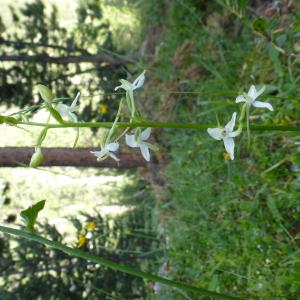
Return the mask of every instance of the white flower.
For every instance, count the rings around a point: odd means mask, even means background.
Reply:
[[[119,160],[113,152],[117,151],[119,147],[119,144],[115,142],[105,145],[100,151],[90,152],[93,154],[97,157],[97,161],[101,161],[105,159],[109,156],[113,159],[118,162]]]
[[[134,81],[135,82],[131,83],[129,81],[122,79],[119,81],[122,83],[121,85],[116,87],[115,90],[117,90],[121,88],[129,92],[133,92],[133,90],[140,88],[144,84],[145,78],[145,71],[146,73],[145,69]]]
[[[77,116],[73,113],[76,111],[77,107],[76,105],[80,96],[80,91],[76,96],[74,100],[71,105],[72,106],[68,106],[64,104],[61,104],[63,103],[58,104],[56,108],[62,117],[65,117],[69,119],[69,121],[73,122],[77,122]]]
[[[146,142],[145,141],[150,137],[151,129],[152,128],[147,128],[139,135],[137,139],[136,140],[135,135],[126,135],[125,137],[126,143],[129,147],[133,147],[134,148],[139,147],[143,156],[146,161],[150,161],[150,155],[149,148],[150,144]]]
[[[254,85],[252,85],[249,90],[247,95],[244,92],[244,94],[237,97],[235,102],[238,103],[242,102],[246,102],[249,106],[253,106],[259,108],[266,108],[270,110],[271,111],[273,111],[273,108],[271,104],[269,103],[259,101],[255,100],[265,91],[265,86],[263,86],[258,92],[256,89]]]
[[[237,112],[234,112],[231,119],[224,128],[208,128],[207,131],[210,136],[217,140],[223,140],[226,151],[229,153],[231,160],[235,159],[234,158],[234,140],[233,138],[237,136],[241,133],[239,130],[235,131],[233,131],[234,129]]]

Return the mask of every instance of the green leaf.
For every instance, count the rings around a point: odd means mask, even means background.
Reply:
[[[268,36],[268,24],[266,20],[262,18],[258,18],[253,21],[252,26],[253,30],[259,34],[263,35],[264,36]]]
[[[14,125],[18,124],[17,118],[16,120],[14,117],[4,116],[0,116],[0,124],[2,123],[6,123],[6,124],[14,126]]]
[[[63,124],[64,122],[64,121],[58,111],[53,108],[50,104],[46,103],[46,106],[51,115],[58,123]]]
[[[31,232],[35,231],[34,230],[34,226],[36,222],[38,214],[44,207],[46,201],[44,200],[42,200],[32,206],[31,206],[25,210],[21,211],[21,215],[22,219],[26,226],[26,229]]]

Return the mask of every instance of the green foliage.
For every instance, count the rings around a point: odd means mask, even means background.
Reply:
[[[25,224],[27,230],[31,232],[35,231],[34,230],[34,226],[36,222],[39,212],[44,209],[45,202],[47,202],[44,200],[42,200],[40,201],[28,208],[22,211],[21,211],[20,215],[22,218],[22,220]]]
[[[243,17],[245,13],[246,7],[249,1],[247,0],[217,0],[217,2],[226,8],[236,15],[241,18]]]
[[[232,162],[223,159],[224,151],[222,145],[210,139],[207,134],[193,131],[166,130],[162,140],[167,141],[166,150],[171,159],[165,173],[167,179],[165,197],[160,209],[161,218],[168,221],[163,224],[169,247],[166,254],[170,267],[169,276],[209,288],[217,292],[232,291],[248,299],[250,294],[262,299],[281,297],[296,299],[300,290],[298,277],[299,259],[299,203],[299,175],[298,171],[296,137],[291,133],[272,135],[265,133],[252,135],[251,146],[248,151],[246,139],[242,139],[236,147],[236,159]],[[238,107],[234,102],[236,96],[247,90],[251,84],[265,84],[267,88],[266,95],[261,98],[271,102],[275,109],[274,114],[265,113],[260,110],[253,110],[253,117],[256,123],[297,124],[299,114],[299,86],[300,72],[298,58],[290,54],[297,41],[297,33],[294,29],[298,21],[296,10],[290,10],[289,14],[265,18],[262,25],[250,10],[246,10],[247,16],[242,20],[224,12],[224,6],[216,6],[211,2],[199,12],[195,11],[196,1],[184,1],[185,6],[179,1],[173,1],[168,10],[167,37],[156,60],[156,75],[162,87],[175,86],[180,95],[171,95],[167,99],[177,98],[176,106],[171,108],[176,121],[200,123],[223,124]],[[168,299],[183,299],[182,295],[176,294],[166,287],[160,294]],[[188,77],[184,75],[194,63],[198,68],[198,74]],[[288,22],[291,26],[282,30],[282,22]],[[161,95],[157,92],[156,99],[160,103]],[[251,9],[261,9],[253,5]],[[283,51],[275,47],[282,47]]]
[[[17,124],[17,120],[13,117],[1,116],[0,114],[0,124],[6,123],[7,124],[12,126]]]
[[[268,34],[268,25],[265,19],[261,18],[256,18],[252,23],[253,30],[258,33],[262,35],[263,36],[267,36]]]

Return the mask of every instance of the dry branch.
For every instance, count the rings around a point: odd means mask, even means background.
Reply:
[[[115,168],[132,168],[146,166],[144,159],[139,154],[125,153],[119,153],[120,162],[118,163],[110,158],[108,158],[101,162],[97,162],[96,157],[89,151],[99,151],[99,149],[91,148],[41,148],[45,158],[41,166],[73,166],[80,167]],[[31,157],[34,152],[34,148],[28,147],[0,147],[0,167],[19,167],[25,164],[28,165],[30,161]]]

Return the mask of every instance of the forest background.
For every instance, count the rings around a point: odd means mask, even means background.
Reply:
[[[5,223],[20,224],[19,212],[39,200],[46,199],[46,206],[39,220],[39,234],[78,247],[103,257],[210,290],[248,298],[253,294],[260,299],[295,299],[300,292],[299,251],[300,225],[299,221],[300,171],[299,134],[288,132],[256,132],[251,134],[251,148],[247,147],[246,135],[237,143],[235,161],[227,160],[223,149],[203,131],[175,129],[155,129],[152,138],[160,147],[147,167],[126,170],[94,168],[1,168],[0,198],[1,202],[0,220]],[[146,79],[143,89],[137,95],[140,108],[148,120],[193,123],[224,124],[236,109],[235,97],[253,85],[266,85],[266,93],[261,97],[273,104],[274,112],[254,110],[250,118],[262,124],[290,125],[299,126],[300,76],[300,4],[295,1],[113,0],[61,1],[17,1],[1,0],[0,42],[0,114],[6,114],[40,102],[36,88],[37,83],[48,85],[56,95],[72,98],[81,91],[79,119],[89,121],[111,121],[115,116],[120,95],[113,90],[121,78],[133,79],[145,69]],[[197,299],[194,295],[137,278],[77,259],[27,241],[0,236],[0,299],[165,299]],[[1,146],[32,146],[37,132],[24,132],[14,128],[1,126]],[[51,132],[44,144],[49,147],[71,146],[74,133],[71,128]],[[77,146],[97,147],[104,131],[83,129]],[[46,117],[41,112],[33,116],[37,121]]]

